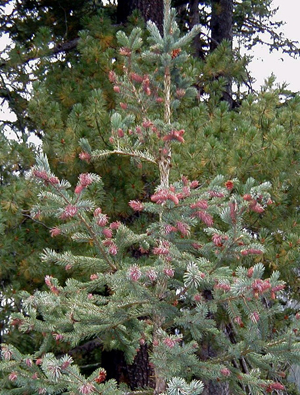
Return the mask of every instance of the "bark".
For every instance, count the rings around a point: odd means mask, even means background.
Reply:
[[[149,363],[149,354],[147,345],[142,345],[137,353],[135,358],[132,364],[127,364],[125,360],[123,352],[118,350],[114,350],[107,352],[102,352],[102,361],[101,366],[107,371],[107,379],[113,378],[119,383],[125,383],[133,390],[147,388],[154,388],[155,386],[153,369],[151,367]]]
[[[199,24],[200,23],[199,12],[199,0],[190,0],[189,3],[190,16],[189,20],[189,25],[190,29],[194,28],[192,27]],[[198,35],[193,39],[193,43],[194,53],[195,57],[199,57],[204,60],[204,52],[202,47],[202,43],[200,39],[200,35]]]
[[[154,387],[153,370],[149,363],[149,354],[147,345],[142,345],[135,358],[133,364],[128,366],[128,373],[130,381],[130,385],[132,389]]]
[[[204,390],[203,389],[202,395],[229,395],[229,387],[228,383],[219,383],[216,381],[210,381],[208,385]]]
[[[212,10],[210,26],[211,28],[211,39],[210,50],[212,51],[217,48],[220,43],[224,40],[227,40],[232,46],[233,36],[233,0],[212,0]],[[223,94],[222,100],[228,102],[230,108],[232,108],[234,103],[232,96],[232,80],[228,77],[227,84]]]
[[[132,13],[135,9],[139,10],[145,21],[146,22],[150,20],[156,24],[160,31],[162,31],[163,23],[163,16],[164,4],[163,0],[119,0],[118,3],[117,13],[117,17],[118,23],[126,23],[127,19]]]
[[[218,382],[218,381],[214,379],[215,380],[203,380],[204,388],[202,395],[228,395],[230,394],[229,383],[227,382]],[[210,346],[211,345],[203,345],[201,352],[202,353],[202,357],[203,359],[203,354],[207,353],[205,360],[206,359],[210,359],[216,357],[218,353],[213,350]]]
[[[233,0],[212,0],[212,5],[211,24],[210,22],[211,28],[211,43],[210,47],[211,51],[217,48],[217,47],[223,40],[227,40],[232,44],[233,36]]]
[[[204,388],[202,395],[229,395],[229,383],[227,382],[219,382],[216,380],[203,380]],[[210,360],[217,356],[218,352],[215,350],[210,341],[206,341],[201,344],[201,350],[199,356],[201,360]]]

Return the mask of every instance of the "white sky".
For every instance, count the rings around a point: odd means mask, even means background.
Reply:
[[[268,53],[265,48],[257,47],[254,52],[254,57],[252,63],[251,70],[257,81],[257,87],[261,86],[266,78],[270,76],[273,71],[277,82],[281,83],[285,82],[289,84],[288,88],[294,91],[300,91],[300,80],[299,76],[300,66],[300,58],[294,59],[287,55],[283,55],[279,52]],[[279,7],[279,9],[274,19],[278,21],[285,21],[286,25],[282,28],[285,36],[300,43],[300,26],[299,22],[300,8],[300,0],[273,0],[274,6]]]

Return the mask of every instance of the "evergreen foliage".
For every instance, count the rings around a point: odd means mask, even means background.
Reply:
[[[67,179],[74,184],[82,171],[101,174],[106,187],[98,202],[110,216],[146,226],[145,215],[134,216],[126,202],[132,199],[142,199],[150,196],[158,174],[144,163],[142,168],[130,166],[128,158],[108,156],[106,161],[82,162],[78,161],[78,139],[87,138],[93,149],[109,150],[110,111],[115,107],[115,98],[107,77],[113,59],[118,59],[113,66],[118,75],[122,69],[122,61],[116,52],[115,29],[111,22],[115,20],[115,8],[111,5],[104,6],[101,2],[66,1],[63,8],[51,1],[42,4],[38,1],[14,2],[1,2],[1,34],[9,34],[14,44],[6,48],[1,55],[1,96],[9,105],[10,110],[16,115],[15,121],[3,121],[2,134],[8,126],[16,135],[20,144],[14,144],[14,154],[3,146],[1,164],[14,162],[6,173],[0,189],[3,214],[1,222],[8,236],[2,241],[1,258],[5,264],[1,269],[2,279],[12,280],[12,285],[5,288],[9,295],[17,289],[27,287],[34,288],[40,284],[45,272],[37,258],[38,251],[54,241],[47,235],[52,223],[37,222],[28,224],[28,195],[34,200],[36,195],[21,177],[13,177],[11,183],[9,172],[22,177],[33,163],[35,148],[29,144],[29,136],[33,134],[41,138],[52,169],[59,176]],[[245,181],[252,174],[259,182],[270,178],[275,189],[276,205],[271,207],[272,220],[265,221],[262,237],[268,244],[268,263],[278,269],[293,282],[297,279],[289,268],[292,262],[297,269],[299,262],[297,244],[299,229],[297,223],[298,158],[298,96],[292,98],[292,94],[269,83],[261,95],[248,96],[243,90],[245,82],[249,87],[250,79],[245,70],[248,61],[236,52],[232,53],[227,43],[223,44],[199,63],[191,58],[184,71],[194,81],[204,106],[192,100],[193,88],[188,90],[182,84],[176,94],[183,103],[176,115],[184,125],[191,120],[184,150],[173,156],[173,168],[178,168],[174,180],[183,172],[193,177],[212,177],[220,172]],[[274,14],[270,2],[234,3],[234,31],[241,39],[247,36],[253,45],[256,41],[251,34],[262,26],[273,36],[280,25],[268,25],[269,17]],[[238,107],[244,97],[251,102],[250,126],[241,122],[250,114],[243,105],[234,113],[229,111],[225,103],[219,103],[227,78],[235,80],[239,87],[234,96]],[[210,1],[200,3],[199,13],[201,24],[207,29]],[[264,131],[264,141],[272,140],[268,147],[260,147],[261,126],[267,113],[269,118]],[[143,25],[136,12],[130,20],[132,26]],[[287,49],[283,43],[293,44],[279,35],[278,47]],[[180,16],[180,24],[187,26],[184,21],[188,14],[186,9]],[[289,138],[285,139],[280,127],[287,129]],[[250,148],[251,156],[246,156],[249,150],[243,149],[244,145]],[[34,83],[34,99],[29,101],[32,97],[32,83]],[[296,48],[290,45],[291,53],[296,53]],[[180,8],[184,2],[173,2]],[[64,244],[58,247],[62,250],[69,247]],[[239,149],[231,150],[240,141]],[[207,142],[203,151],[202,143]],[[209,47],[209,37],[205,45]],[[230,133],[233,128],[237,134]],[[261,231],[255,226],[255,232]]]
[[[128,35],[123,32],[117,34],[121,66],[108,74],[115,93],[120,99],[117,110],[112,111],[110,118],[110,135],[103,135],[108,146],[98,148],[96,139],[90,143],[85,123],[81,123],[79,159],[94,165],[108,156],[130,157],[132,166],[143,167],[145,162],[155,175],[157,183],[150,196],[135,197],[129,201],[129,208],[136,217],[146,216],[146,226],[129,226],[127,222],[107,214],[102,205],[105,183],[96,171],[83,171],[79,175],[71,169],[56,168],[66,177],[57,177],[45,153],[39,155],[26,180],[39,189],[38,202],[30,212],[33,219],[50,218],[52,238],[72,240],[69,250],[48,247],[40,257],[45,265],[62,267],[68,275],[60,279],[50,273],[44,277],[46,289],[31,294],[25,291],[20,295],[22,307],[11,319],[12,332],[40,338],[39,348],[33,353],[25,352],[20,348],[3,342],[1,354],[1,394],[137,394],[198,395],[213,381],[227,386],[232,394],[265,394],[285,390],[283,380],[290,363],[300,364],[299,341],[300,313],[284,310],[281,300],[286,285],[272,265],[266,265],[267,245],[257,231],[258,221],[265,220],[274,203],[271,183],[263,180],[263,170],[268,180],[266,168],[259,172],[259,183],[250,176],[258,164],[253,157],[258,149],[280,159],[284,154],[272,143],[291,118],[287,107],[297,108],[297,97],[278,109],[273,103],[278,92],[267,89],[256,101],[250,97],[242,103],[240,117],[221,102],[213,112],[209,112],[216,105],[214,95],[205,102],[194,104],[198,94],[190,69],[193,62],[185,50],[198,31],[198,26],[182,37],[175,19],[175,12],[166,0],[163,35],[153,23],[148,23],[148,45],[144,45],[141,28],[136,28]],[[119,350],[123,352],[127,363],[132,364],[146,345],[150,360],[149,368],[153,379],[148,388],[130,388],[107,377],[99,358],[88,374],[72,354],[74,348],[94,339],[101,350]],[[74,105],[68,119],[71,135],[79,117],[95,120],[97,110],[104,119],[103,92],[97,88],[85,103]],[[234,140],[233,119],[237,129],[247,134],[243,142],[236,141],[237,153],[217,177],[206,161],[217,167],[213,159],[224,149],[221,133],[226,132],[227,148]],[[200,149],[192,143],[202,145],[202,158],[186,165],[199,166],[193,172],[202,178],[198,182],[181,175],[177,181],[179,155],[190,156]],[[244,154],[253,167],[240,174],[239,164],[245,161]],[[60,109],[54,104],[43,110],[59,115]],[[53,121],[53,125],[63,133],[63,123]],[[291,130],[291,145],[295,150],[296,138]],[[287,319],[278,327],[277,320],[288,314]],[[248,151],[242,150],[242,143],[251,145]],[[35,97],[31,111],[35,111],[38,101]],[[277,178],[283,177],[283,169],[279,167]],[[274,236],[266,230],[266,238]],[[197,130],[197,142],[192,139]],[[188,148],[182,149],[186,140]],[[261,113],[261,101],[265,110]]]

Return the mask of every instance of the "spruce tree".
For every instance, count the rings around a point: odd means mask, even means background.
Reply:
[[[148,46],[144,47],[141,28],[136,28],[127,36],[123,31],[117,34],[122,60],[122,73],[110,72],[109,79],[115,92],[120,98],[118,111],[113,111],[111,117],[110,149],[92,149],[87,138],[81,138],[79,158],[85,162],[96,162],[114,155],[130,157],[133,166],[142,167],[147,163],[152,166],[158,181],[150,199],[130,200],[129,205],[136,217],[145,215],[149,218],[147,227],[134,231],[121,221],[111,220],[99,205],[99,196],[105,186],[99,174],[85,172],[80,174],[76,185],[54,175],[46,155],[40,154],[28,177],[39,186],[39,202],[32,210],[32,217],[38,219],[49,217],[56,221],[50,233],[55,238],[69,237],[81,247],[81,254],[71,249],[62,253],[50,248],[44,250],[40,259],[50,266],[56,265],[64,268],[69,277],[63,282],[50,275],[45,276],[46,290],[22,294],[22,311],[11,318],[12,330],[18,330],[28,336],[40,334],[41,344],[34,354],[25,354],[12,345],[2,343],[1,394],[126,394],[130,393],[159,394],[201,394],[213,382],[216,388],[223,386],[232,394],[264,394],[285,390],[283,379],[289,363],[299,363],[299,313],[293,314],[278,328],[275,323],[282,314],[281,296],[285,288],[278,271],[266,269],[262,262],[266,249],[255,232],[250,232],[247,222],[249,215],[266,213],[273,204],[270,182],[258,183],[251,177],[244,181],[219,175],[211,179],[190,180],[185,175],[172,182],[172,153],[183,146],[189,132],[178,115],[198,93],[189,74],[184,71],[191,60],[184,50],[200,29],[196,27],[182,37],[169,2],[165,1],[163,34],[152,22],[148,23]],[[120,350],[131,364],[142,353],[149,362],[149,388],[129,388],[106,375],[100,359],[84,373],[84,367],[74,363],[77,348],[88,340],[96,343],[100,350]],[[76,270],[80,270],[81,278],[75,276]]]
[[[34,226],[28,226],[27,208],[28,198],[24,203],[24,196],[34,199],[35,195],[22,178],[24,173],[32,163],[34,149],[29,142],[29,134],[34,134],[42,139],[51,167],[59,177],[64,177],[74,184],[80,172],[89,171],[101,174],[106,186],[106,195],[101,203],[108,214],[132,221],[137,217],[132,216],[124,195],[133,200],[153,191],[153,179],[146,166],[133,172],[126,158],[110,158],[105,162],[81,163],[78,159],[78,138],[87,137],[93,147],[99,146],[109,148],[108,133],[109,115],[106,110],[114,108],[114,97],[106,77],[111,61],[115,57],[114,22],[116,7],[98,2],[65,2],[63,8],[55,2],[26,1],[17,3],[8,1],[12,14],[0,13],[1,33],[9,34],[14,43],[1,54],[1,72],[2,86],[0,93],[17,117],[15,121],[3,122],[1,133],[9,126],[19,138],[20,146],[13,149],[20,154],[10,154],[10,149],[3,149],[2,164],[15,160],[11,168],[13,182],[2,181],[0,191],[3,214],[1,221],[7,234],[11,235],[2,242],[1,259],[6,262],[1,273],[5,278],[5,285],[16,278],[24,285],[39,286],[43,271],[37,258],[37,250],[53,240],[44,234],[37,220]],[[247,165],[255,159],[261,166],[255,166],[255,177],[259,180],[270,179],[262,173],[268,165],[270,156],[260,149],[249,159],[242,160],[242,147],[235,151],[234,159],[240,154],[239,161],[230,167],[225,164],[233,161],[230,148],[233,142],[228,126],[232,120],[238,122],[234,142],[243,141],[238,134],[251,129],[244,125],[240,127],[240,119],[247,115],[245,105],[234,120],[225,106],[218,107],[228,80],[233,80],[242,89],[235,91],[233,96],[235,111],[245,96],[243,87],[252,83],[245,71],[246,60],[237,53],[232,54],[229,46],[225,44],[207,56],[208,51],[204,51],[201,66],[195,64],[187,71],[198,76],[196,83],[202,102],[209,95],[208,107],[203,112],[195,105],[192,111],[186,106],[188,114],[194,114],[188,137],[194,140],[184,146],[189,148],[186,156],[182,149],[179,157],[173,156],[173,164],[180,162],[180,156],[187,158],[184,171],[197,177],[194,165],[189,165],[191,156],[198,159],[194,151],[201,147],[203,126],[196,128],[203,116],[212,121],[204,133],[215,149],[212,157],[208,148],[203,154],[206,158],[197,167],[209,172],[208,176],[220,172],[245,180],[252,171]],[[271,175],[273,186],[278,186],[279,213],[275,213],[274,227],[291,223],[287,232],[293,236],[287,243],[286,234],[276,232],[276,250],[269,260],[285,273],[291,273],[286,268],[291,261],[298,265],[296,246],[298,227],[293,225],[297,214],[297,154],[297,97],[291,101],[289,94],[284,101],[288,106],[283,105],[282,99],[285,94],[282,90],[273,91],[268,97],[268,111],[275,111],[283,115],[268,118],[268,131],[276,126],[276,133],[272,132],[272,149],[286,153],[285,157],[271,155],[273,165],[270,169],[276,171],[276,179]],[[274,15],[270,2],[234,3],[234,35],[246,40],[249,45],[253,45],[251,23],[259,30],[262,23],[281,49],[285,41],[292,52],[293,44],[275,33],[277,25],[266,27],[270,17]],[[251,119],[255,127],[261,124],[260,118],[264,117],[264,98],[260,107],[251,99]],[[208,28],[207,8],[200,1],[195,11],[204,28]],[[186,27],[188,14],[186,7],[180,17],[180,24]],[[34,80],[40,82],[34,86],[35,95],[28,105],[28,98],[32,98],[31,84]],[[278,126],[289,129],[289,138],[285,139]],[[280,161],[280,169],[288,168],[288,176],[278,172],[277,165]],[[208,49],[210,37],[201,37],[203,44]],[[135,12],[130,23],[142,23]],[[12,243],[17,228],[19,232],[17,245]],[[180,8],[188,2],[180,1],[173,3]],[[268,231],[268,242],[274,235],[273,229]],[[219,111],[224,126],[218,127]],[[15,283],[9,287],[13,289],[21,287]],[[260,128],[254,137],[259,140]],[[141,215],[138,219],[142,223],[145,217]],[[46,228],[52,224],[40,223]],[[10,208],[17,209],[17,216]],[[12,185],[17,180],[19,185]],[[217,137],[220,131],[222,138]],[[18,169],[17,177],[14,169]],[[61,245],[61,249],[69,247]]]

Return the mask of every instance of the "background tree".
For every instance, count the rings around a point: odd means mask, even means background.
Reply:
[[[163,0],[159,0],[154,2],[147,0],[130,0],[132,1],[119,0],[117,7],[117,21],[120,23],[127,23],[128,19],[132,14],[134,10],[139,10],[141,14],[145,21],[150,20],[157,25],[160,31],[162,31],[163,23]]]
[[[210,26],[211,28],[211,43],[210,47],[211,51],[217,48],[218,45],[224,40],[226,40],[232,44],[233,38],[233,0],[212,0],[212,9]]]

